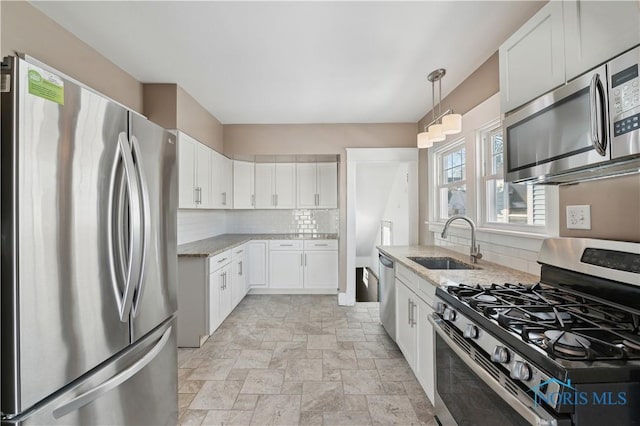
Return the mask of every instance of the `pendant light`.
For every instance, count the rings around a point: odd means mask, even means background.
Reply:
[[[433,146],[434,142],[440,142],[445,140],[447,135],[456,134],[462,132],[462,116],[459,114],[454,114],[452,109],[450,108],[441,114],[441,79],[446,74],[446,70],[441,68],[435,70],[428,75],[427,79],[431,82],[432,88],[432,115],[433,119],[429,124],[424,126],[423,132],[419,133],[417,139],[417,144],[418,148],[428,148]],[[438,103],[435,102],[435,83],[437,80],[439,88],[438,93]],[[438,111],[438,115],[436,118],[436,107]]]

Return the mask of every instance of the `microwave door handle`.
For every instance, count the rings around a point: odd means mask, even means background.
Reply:
[[[590,85],[589,95],[590,99],[590,112],[591,142],[596,151],[602,156],[606,156],[606,136],[605,119],[604,92],[603,86],[598,73],[593,75]],[[600,96],[600,100],[598,100],[598,95]]]

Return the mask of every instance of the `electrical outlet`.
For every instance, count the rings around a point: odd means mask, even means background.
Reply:
[[[590,214],[590,205],[575,205],[571,206],[566,206],[566,215],[567,229],[584,229],[589,230],[591,229]]]

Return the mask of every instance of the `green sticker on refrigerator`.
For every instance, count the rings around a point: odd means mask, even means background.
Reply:
[[[55,102],[61,105],[64,105],[64,83],[62,79],[51,73],[36,67],[30,65],[28,72],[28,90],[29,94],[40,97],[47,100]]]

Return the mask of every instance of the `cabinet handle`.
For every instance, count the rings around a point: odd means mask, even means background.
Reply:
[[[201,187],[196,187],[195,190],[195,203],[197,204],[201,204],[202,202],[202,195],[201,197],[202,191]]]
[[[217,261],[219,262],[216,263],[221,263],[227,260],[226,256],[225,258],[223,258]]]
[[[272,200],[271,198],[272,204],[272,206],[275,206],[275,194],[272,194]]]
[[[417,324],[416,320],[415,309],[417,306],[417,304],[412,302],[412,324],[412,328]]]
[[[194,187],[194,203],[197,204],[198,204],[198,187]]]
[[[411,299],[408,299],[408,323],[410,326],[411,322]]]
[[[325,243],[326,244],[321,244],[318,243],[314,244],[314,246],[319,247],[325,247],[329,245]]]
[[[223,199],[222,204],[226,206],[227,204],[227,193],[226,191],[222,193],[222,195]]]
[[[307,264],[307,255],[305,252],[304,257],[304,265],[306,268]]]
[[[251,197],[251,206],[255,206],[255,194],[252,194]]]
[[[318,206],[319,204],[319,194],[315,194],[315,205]]]
[[[243,272],[243,263],[241,260],[238,265],[239,265],[239,271],[238,275],[242,276]]]
[[[221,281],[220,285],[220,289],[223,290],[224,290],[224,273],[220,275],[220,281]]]
[[[278,204],[278,194],[275,194],[275,205],[277,208]]]
[[[301,252],[300,257],[300,265],[301,267],[304,266],[303,254]]]
[[[294,245],[292,244],[281,244],[278,246],[283,247],[290,247]]]

